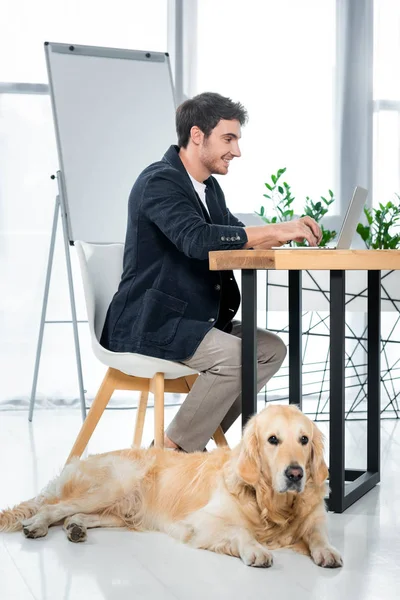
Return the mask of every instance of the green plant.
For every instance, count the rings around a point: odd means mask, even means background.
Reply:
[[[271,183],[264,183],[269,193],[263,194],[264,197],[272,201],[274,209],[277,214],[270,218],[266,215],[265,207],[261,205],[260,212],[255,211],[257,215],[261,217],[264,222],[269,223],[274,223],[291,220],[294,216],[294,211],[291,206],[295,198],[292,194],[291,187],[287,182],[280,183],[281,176],[286,172],[286,168],[280,168],[276,174],[271,174]],[[324,246],[336,237],[336,231],[325,229],[320,222],[328,211],[329,207],[334,201],[334,193],[330,190],[328,190],[329,198],[321,197],[320,201],[314,202],[308,195],[306,198],[304,211],[301,217],[305,216],[309,216],[319,223],[322,231],[322,237],[320,245]],[[305,246],[305,242],[294,243],[299,246]]]
[[[279,180],[287,168],[284,168],[277,171],[276,175],[272,174],[271,177],[271,183],[265,183],[265,185],[271,194],[263,194],[263,196],[273,201],[275,212],[276,210],[278,216],[275,216],[270,219],[266,216],[264,206],[261,206],[259,214],[255,211],[266,223],[275,223],[279,221],[287,221],[292,219],[294,215],[294,211],[290,207],[295,198],[292,196],[290,187],[285,181],[280,185]]]
[[[396,233],[395,229],[399,227],[400,215],[400,196],[396,194],[399,203],[397,205],[390,201],[385,205],[380,203],[378,208],[369,209],[364,207],[364,212],[368,224],[366,225],[359,223],[356,230],[359,234],[365,243],[367,248],[378,249],[394,249],[400,246],[400,233]]]

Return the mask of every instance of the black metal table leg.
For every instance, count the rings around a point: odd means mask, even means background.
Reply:
[[[381,409],[380,402],[380,381],[381,377],[380,368],[381,340],[380,326],[381,306],[381,271],[368,271],[368,392],[367,425],[367,468],[368,472],[375,473],[380,481],[380,413]]]
[[[330,274],[330,458],[329,462],[330,484],[329,509],[335,512],[343,512],[344,508],[345,473],[345,270],[332,270]]]
[[[345,282],[344,271],[331,271],[330,328],[330,362],[331,366],[330,383],[330,486],[329,509],[341,513],[375,486],[380,480],[380,293],[380,271],[368,271],[368,392],[367,427],[367,471],[345,469],[345,396],[344,392],[345,358]]]
[[[302,271],[289,271],[289,284],[288,288],[289,294],[289,403],[299,405],[300,410],[302,407]]]
[[[257,320],[257,271],[252,269],[243,269],[242,272],[242,426],[245,425],[250,417],[257,412],[257,342],[256,338]]]

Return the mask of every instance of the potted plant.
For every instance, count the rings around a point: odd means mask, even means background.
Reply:
[[[380,203],[378,208],[364,208],[364,213],[367,220],[367,225],[359,223],[356,230],[361,237],[368,249],[397,249],[400,245],[400,232],[396,234],[396,227],[398,231],[400,216],[400,202],[397,205],[390,201],[385,205]],[[400,195],[396,194],[398,200],[400,201]]]
[[[286,172],[286,168],[281,168],[274,174],[272,174],[270,182],[264,184],[269,192],[262,195],[266,198],[271,201],[276,214],[270,218],[266,214],[265,206],[261,206],[260,211],[255,213],[266,223],[275,223],[290,220],[294,218],[294,211],[291,205],[295,199],[292,193],[291,187],[286,181],[280,182],[282,175]],[[325,246],[336,237],[336,231],[326,229],[320,222],[328,211],[329,207],[335,200],[333,192],[328,190],[329,199],[322,196],[320,200],[315,202],[308,196],[306,197],[304,211],[299,217],[310,216],[320,225],[322,232],[321,246]],[[305,246],[306,242],[292,242],[298,246]]]

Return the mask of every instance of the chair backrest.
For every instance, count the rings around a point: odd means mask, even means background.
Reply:
[[[120,243],[112,244],[93,244],[80,241],[76,241],[75,245],[79,261],[81,271],[89,325],[92,342],[95,345],[99,343],[100,338],[104,324],[107,311],[112,298],[117,290],[121,277],[123,266],[123,260],[124,244]]]

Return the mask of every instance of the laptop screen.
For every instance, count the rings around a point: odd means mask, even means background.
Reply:
[[[349,203],[337,241],[335,245],[337,249],[349,249],[350,247],[359,221],[367,198],[368,192],[364,187],[357,186]]]

